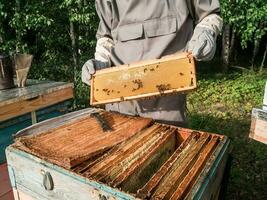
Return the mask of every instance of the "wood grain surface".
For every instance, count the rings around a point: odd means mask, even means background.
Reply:
[[[149,125],[152,121],[151,119],[132,117],[114,113],[103,112],[100,114],[109,124],[113,130],[108,132],[103,132],[102,128],[98,121],[94,117],[88,116],[76,121],[69,123],[34,136],[23,137],[18,139],[18,141],[13,145],[18,148],[58,165],[67,168],[71,168],[94,156],[101,153],[132,136]]]
[[[93,76],[91,83],[91,105],[103,104],[108,103],[141,98],[162,95],[177,92],[184,92],[196,88],[196,77],[194,59],[188,58],[186,54],[178,54],[170,56],[164,57],[160,59],[139,62],[132,64],[113,67],[97,71]]]
[[[45,82],[39,81],[41,82],[35,81],[37,82],[31,82],[27,87],[23,88],[14,88],[7,90],[0,90],[0,121],[2,121],[28,113],[39,109],[44,108],[57,103],[73,98],[73,85],[71,84],[60,82]]]

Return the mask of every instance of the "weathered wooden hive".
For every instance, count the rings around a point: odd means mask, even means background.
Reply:
[[[65,175],[70,174],[73,179],[81,178],[88,183],[88,191],[85,196],[78,190],[72,191],[76,196],[60,199],[104,199],[127,199],[195,199],[201,199],[207,196],[214,195],[218,190],[222,177],[227,155],[226,153],[229,143],[228,139],[224,136],[174,127],[156,123],[149,119],[121,115],[100,110],[91,110],[85,114],[70,118],[62,118],[56,126],[49,123],[30,128],[18,134],[21,135],[14,144],[8,148],[7,153],[9,167],[16,178],[27,179],[23,175],[26,169],[19,169],[18,163],[20,159],[16,155],[30,155],[31,159],[36,158],[34,162],[41,163],[40,171],[44,164],[51,175],[49,185],[54,187],[44,193],[40,193],[44,181],[40,179],[40,188],[29,188],[25,191],[23,180],[17,180],[16,190],[30,195],[27,190],[36,192],[51,199],[61,196],[57,192],[57,185],[63,187],[53,170],[63,171]],[[104,133],[96,118],[90,115],[95,112],[100,112],[101,117],[108,122],[112,129]],[[26,180],[28,188],[32,180]],[[69,181],[64,187],[68,188]],[[57,166],[54,170],[53,163]],[[31,187],[37,187],[33,183]],[[94,194],[97,189],[97,196]]]

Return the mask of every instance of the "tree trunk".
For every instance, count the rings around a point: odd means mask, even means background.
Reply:
[[[260,44],[260,40],[259,39],[255,39],[254,44],[253,52],[252,56],[251,65],[251,70],[254,70],[255,59],[259,51]]]
[[[222,42],[222,54],[223,70],[225,72],[227,72],[229,67],[230,61],[230,25],[226,24],[224,27],[223,31]]]
[[[265,58],[266,60],[267,48],[267,42],[266,40],[266,45],[265,50],[261,64],[260,69],[260,71],[262,71],[264,66]]]
[[[259,51],[260,44],[261,40],[261,38],[256,38],[254,41],[254,46],[252,58],[251,63],[251,70],[254,70],[255,59]],[[264,28],[264,24],[263,21],[260,21],[259,26],[259,30],[262,30]]]
[[[229,65],[231,61],[233,61],[234,56],[235,52],[235,37],[236,39],[235,35],[235,31],[236,30],[232,29],[231,38],[230,46],[229,49],[230,47],[229,54]]]
[[[4,42],[1,30],[0,32],[0,44],[2,44]],[[0,23],[0,26],[2,26],[2,23]],[[4,36],[4,33],[3,34]]]
[[[77,96],[78,74],[79,62],[78,45],[78,37],[77,30],[78,30],[74,22],[70,21],[70,34],[72,49],[73,65],[74,63],[73,70],[73,74],[74,92],[74,108],[76,108],[77,104]]]
[[[17,39],[16,44],[16,53],[20,53],[21,51],[21,40],[22,36],[21,35],[20,30],[15,29],[17,30],[15,30],[16,36],[16,41]],[[18,0],[16,0],[16,4],[15,11],[17,13],[19,13],[21,9],[20,1]]]

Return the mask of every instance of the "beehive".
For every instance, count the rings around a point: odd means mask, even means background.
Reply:
[[[158,59],[138,62],[132,64],[113,67],[97,71],[93,76],[91,83],[91,105],[95,105],[115,102],[163,95],[172,93],[189,91],[196,88],[196,80],[195,67],[193,58],[189,58],[186,54],[176,54],[174,55],[168,56]]]
[[[48,199],[58,198],[67,199],[172,199],[192,199],[197,196],[202,198],[206,195],[210,197],[217,192],[222,178],[227,155],[228,139],[224,136],[174,127],[153,122],[148,119],[133,117],[97,110],[112,127],[112,131],[103,132],[99,124],[91,114],[83,115],[71,120],[62,120],[57,127],[44,128],[40,125],[33,130],[27,130],[23,132],[21,137],[7,151],[9,165],[16,178],[21,179],[17,185],[22,192],[26,192],[25,187],[19,187],[20,183],[26,182],[29,190],[41,195],[47,196]],[[54,182],[54,188],[50,191],[41,192],[42,181],[37,178],[26,179],[29,177],[23,175],[28,171],[16,163],[23,160],[30,155],[30,159],[34,158],[27,166],[34,166],[32,172],[45,171],[50,172]],[[85,180],[88,185],[88,191],[83,183],[79,188],[77,180]],[[74,178],[72,182],[62,183],[62,179],[66,181],[66,174]],[[65,185],[64,192],[68,193],[67,197],[62,196],[61,185]],[[68,190],[72,188],[77,188],[70,195]],[[76,162],[70,162],[73,157]],[[32,132],[35,135],[27,135]],[[57,173],[62,171],[61,176]],[[22,159],[19,155],[24,155]]]
[[[258,108],[253,108],[251,118],[251,125],[249,137],[260,142],[267,144],[267,110],[257,109]]]

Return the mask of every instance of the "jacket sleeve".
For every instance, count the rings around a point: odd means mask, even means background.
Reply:
[[[219,0],[187,0],[187,3],[189,11],[196,24],[197,24],[203,19],[207,16],[211,14],[216,14],[220,15],[220,7]]]
[[[95,1],[96,9],[97,13],[100,20],[98,28],[96,35],[97,39],[104,37],[112,38],[111,35],[112,14],[112,9],[111,2],[108,0],[97,0]]]

